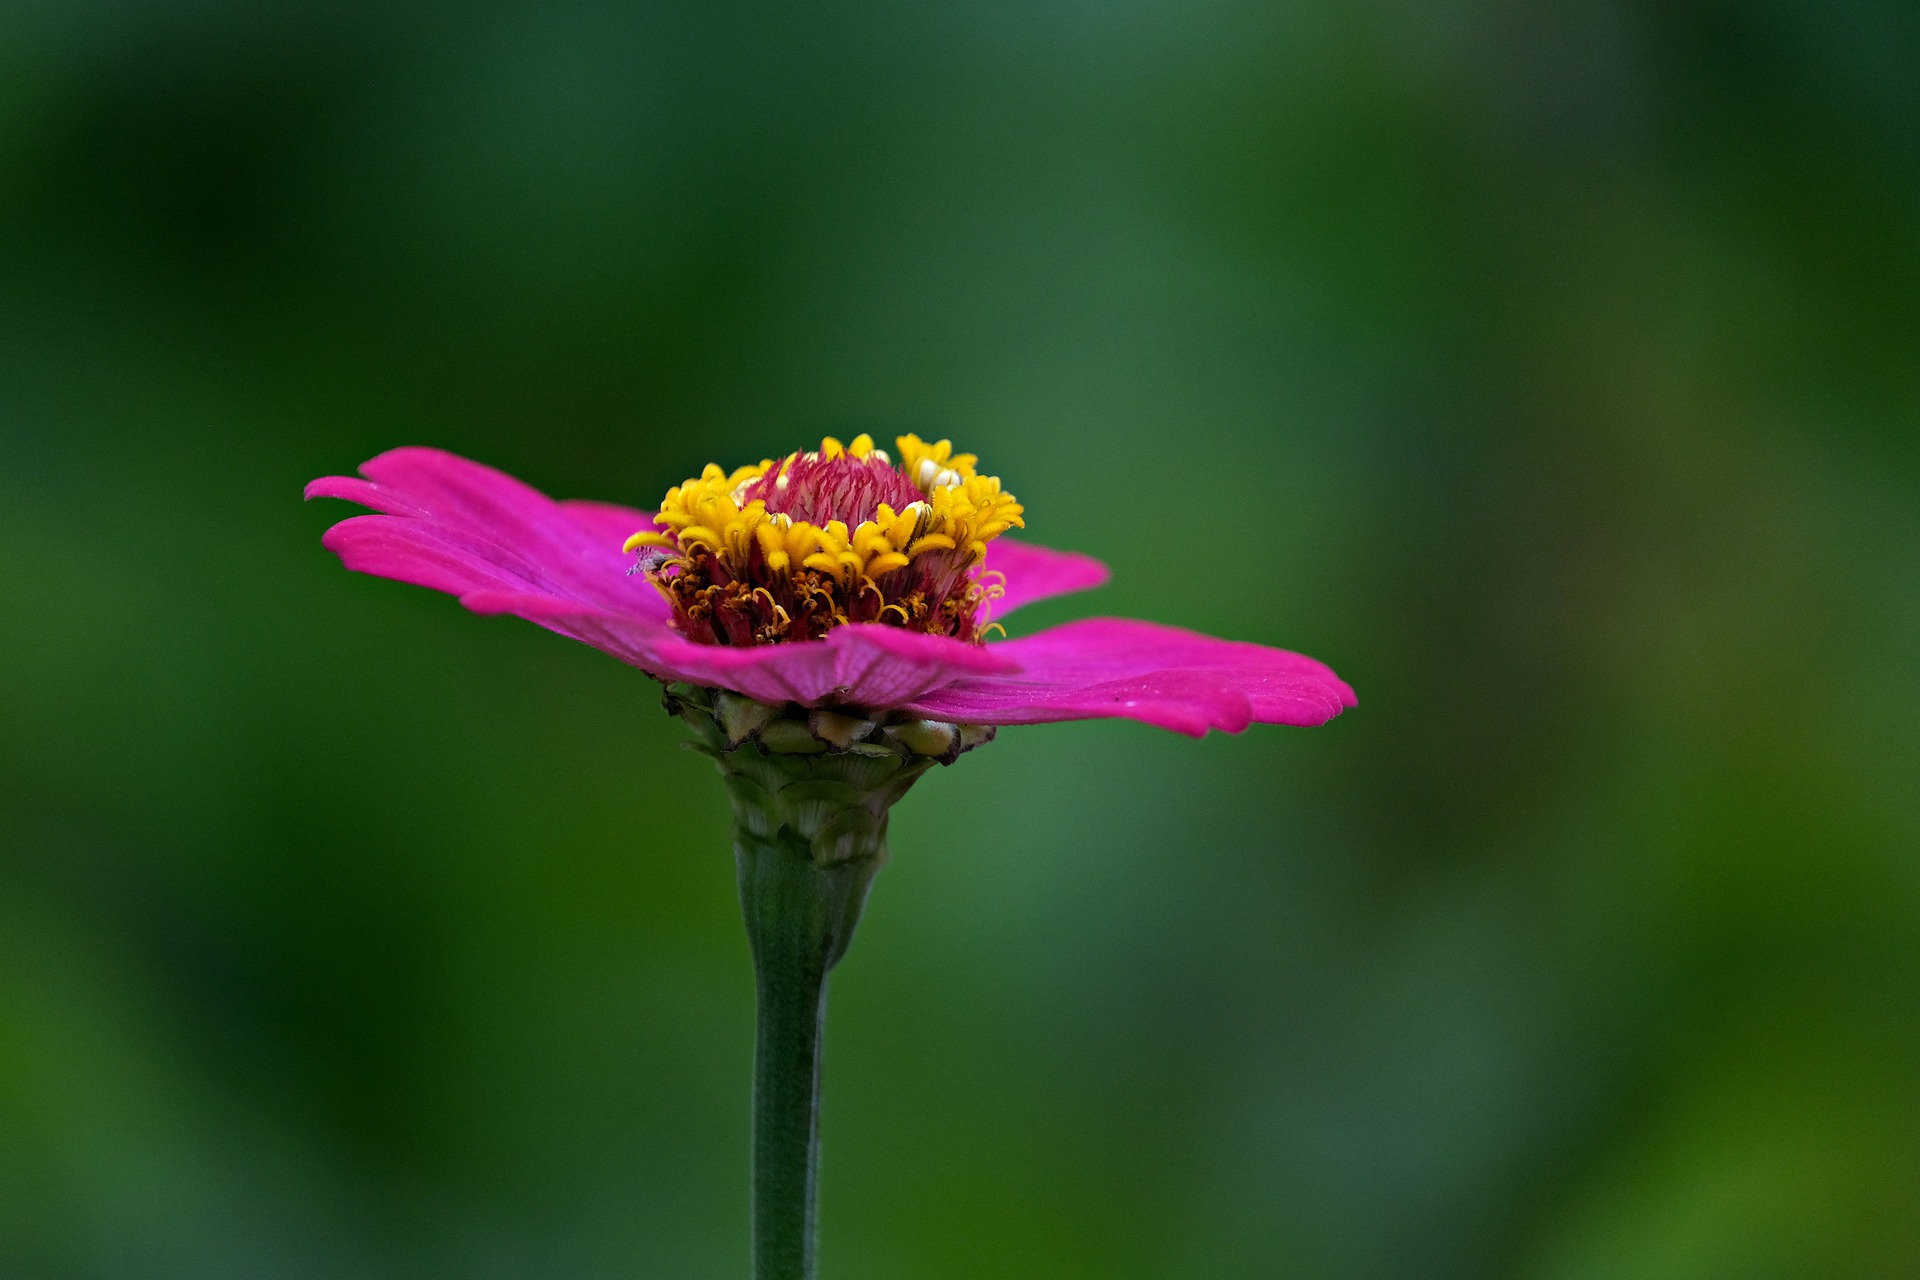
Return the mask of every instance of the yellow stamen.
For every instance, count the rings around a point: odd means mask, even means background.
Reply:
[[[916,485],[929,492],[973,477],[978,459],[972,454],[953,454],[951,441],[944,439],[930,445],[914,434],[898,437],[896,444],[900,451],[900,468]]]
[[[986,607],[1003,589],[980,571],[992,539],[1024,524],[1021,504],[992,476],[979,475],[975,455],[956,453],[947,439],[929,443],[912,434],[898,438],[898,463],[862,432],[847,443],[825,436],[817,453],[793,455],[727,471],[710,464],[698,476],[668,490],[651,528],[634,533],[623,545],[627,553],[648,550],[680,553],[645,561],[691,634],[726,644],[813,638],[850,617],[978,639]],[[792,459],[851,459],[896,469],[922,496],[900,507],[879,503],[865,520],[829,519],[816,524],[768,511],[764,500],[747,498],[757,483],[781,495],[781,506],[793,499]],[[912,577],[899,572],[918,565]]]
[[[623,551],[630,553],[642,547],[655,547],[676,548],[678,544],[673,536],[650,531],[644,531],[633,534],[623,545]]]
[[[930,534],[917,539],[907,551],[909,558],[915,558],[927,551],[938,549],[954,549],[956,544],[953,538],[943,534]]]

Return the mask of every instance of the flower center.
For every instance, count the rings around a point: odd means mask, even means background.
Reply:
[[[891,464],[886,453],[874,449],[862,457],[853,454],[797,453],[775,464],[772,469],[746,486],[741,496],[743,502],[763,501],[768,513],[819,526],[838,520],[853,528],[874,519],[883,503],[899,511],[924,497],[919,488]]]
[[[746,645],[817,639],[833,626],[854,622],[880,623],[977,642],[988,624],[984,614],[1001,589],[981,572],[988,541],[1023,523],[1021,506],[994,477],[977,475],[975,456],[953,454],[948,440],[929,445],[912,434],[898,439],[899,465],[864,434],[845,446],[830,437],[818,449],[726,473],[716,465],[665,495],[653,529],[634,534],[625,547],[642,553],[637,564],[673,605],[675,625],[689,638],[704,643]]]

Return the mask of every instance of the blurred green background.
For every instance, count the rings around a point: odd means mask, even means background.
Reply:
[[[1313,652],[1352,680],[1363,703],[1332,726],[1191,741],[1121,723],[1024,728],[924,781],[895,817],[895,855],[833,989],[821,1260],[829,1278],[1911,1278],[1920,1261],[1920,9],[1899,3],[1123,0],[1119,3],[256,5],[223,0],[13,0],[0,26],[0,1277],[733,1277],[745,1274],[750,982],[717,784],[637,672],[517,621],[474,619],[445,597],[344,572],[318,541],[344,504],[299,502],[300,484],[403,442],[446,446],[561,494],[647,504],[683,475],[855,431],[952,435],[1027,502],[1030,537],[1108,560],[1110,588],[1022,613],[1014,632],[1093,612],[1130,613]]]

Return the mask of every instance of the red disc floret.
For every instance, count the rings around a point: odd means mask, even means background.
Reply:
[[[883,502],[899,512],[926,495],[882,454],[872,453],[860,458],[848,453],[830,457],[815,453],[791,454],[745,488],[740,502],[763,501],[768,512],[823,527],[835,519],[852,528],[874,517]]]

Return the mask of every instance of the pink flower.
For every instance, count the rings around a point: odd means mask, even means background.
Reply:
[[[359,478],[327,477],[308,484],[305,496],[345,498],[379,512],[342,520],[322,540],[348,568],[448,592],[474,613],[515,615],[609,653],[659,679],[733,691],[760,701],[894,713],[964,724],[1003,725],[1122,716],[1199,737],[1211,728],[1237,732],[1256,722],[1316,726],[1356,703],[1352,690],[1325,665],[1303,655],[1136,620],[1095,617],[1017,639],[982,643],[993,621],[1032,601],[1099,586],[1108,571],[1090,557],[1001,538],[1004,529],[1021,524],[1021,508],[994,478],[974,475],[972,458],[908,436],[898,468],[866,438],[723,475],[717,468],[671,492],[658,515],[593,501],[555,501],[505,474],[439,450],[401,447],[366,462]]]

